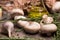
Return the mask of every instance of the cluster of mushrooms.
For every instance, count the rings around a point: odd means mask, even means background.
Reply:
[[[38,32],[45,33],[48,35],[48,34],[52,34],[52,33],[57,31],[57,26],[56,25],[51,22],[53,22],[53,18],[48,16],[49,15],[43,15],[42,17],[42,21],[41,19],[40,23],[32,21],[28,21],[20,20],[17,19],[22,19],[20,18],[25,19],[26,19],[28,18],[24,16],[24,13],[22,9],[17,8],[15,9],[14,9],[10,12],[13,12],[11,14],[12,16],[10,17],[15,19],[14,20],[18,20],[17,23],[16,21],[17,26],[18,24],[20,28],[21,26],[26,32],[31,33],[33,34]],[[12,35],[11,33],[12,33],[14,29],[14,23],[10,21],[5,21],[7,22],[4,22],[3,26],[8,32],[9,37],[13,36]]]
[[[26,32],[31,33],[33,34],[38,32],[43,33],[48,35],[48,36],[57,31],[57,27],[53,22],[53,20],[54,22],[53,17],[49,17],[48,15],[43,15],[42,17],[42,21],[41,19],[40,23],[33,21],[28,21],[24,20],[26,21],[22,20],[20,20],[18,19],[26,19],[28,18],[23,15],[25,15],[23,10],[19,8],[15,7],[17,8],[8,7],[11,6],[10,2],[9,4],[6,4],[6,6],[11,10],[7,11],[10,12],[11,18],[12,19],[13,17],[14,20],[19,20],[17,22],[16,23],[19,27],[24,29]],[[8,36],[11,37],[12,36],[11,32],[12,34],[14,30],[14,26],[15,26],[13,22],[11,21],[7,21],[3,23],[3,27],[8,31]],[[52,10],[54,11],[58,10],[56,11],[60,10],[60,2],[54,2],[56,3],[52,6]]]

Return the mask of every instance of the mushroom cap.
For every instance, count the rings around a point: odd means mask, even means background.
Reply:
[[[48,24],[53,22],[53,18],[51,17],[47,17],[44,21],[44,23]]]
[[[20,20],[17,22],[20,28],[21,26],[26,27],[24,26],[29,24],[28,21],[24,21]]]
[[[48,17],[48,15],[44,14],[42,17],[43,19]]]
[[[13,8],[11,12],[12,14],[16,13],[22,15],[24,15],[24,13],[22,9],[16,8],[14,10]]]
[[[57,26],[54,24],[45,24],[47,25],[43,25],[41,28],[41,31],[45,33],[46,33],[50,32],[48,33],[53,32],[57,31]]]
[[[7,21],[3,24],[4,28],[9,29],[13,28],[14,26],[14,25],[11,21]]]
[[[31,22],[27,25],[25,25],[24,29],[26,30],[24,31],[31,33],[35,33],[39,31],[40,29],[40,24],[36,22]]]
[[[56,11],[60,11],[60,1],[58,1],[52,6],[52,10],[58,12]]]
[[[20,18],[25,19],[27,18],[24,16],[16,16],[15,15],[14,20],[22,19]]]
[[[4,6],[10,7],[11,5],[11,3],[8,3]]]

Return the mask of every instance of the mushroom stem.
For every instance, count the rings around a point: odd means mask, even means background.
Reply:
[[[41,27],[43,24],[43,22],[42,24],[43,20],[41,20],[40,23]]]
[[[8,21],[3,24],[3,28],[5,28],[8,32],[8,36],[11,37],[13,35],[10,33],[14,32],[14,24],[10,21]]]
[[[11,30],[8,29],[8,34],[10,38],[11,36]]]

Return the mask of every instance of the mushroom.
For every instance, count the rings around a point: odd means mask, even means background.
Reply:
[[[40,28],[41,33],[46,33],[49,37],[51,34],[52,33],[53,33],[57,31],[57,26],[54,24],[45,24],[41,23],[44,21],[42,20],[41,20],[40,24],[41,26],[41,30]]]
[[[14,20],[22,19],[26,19],[26,17],[24,16],[16,16],[15,15]]]
[[[20,26],[19,27],[23,26],[21,27],[26,27],[24,26],[29,24],[29,22],[28,21],[24,21],[20,20],[16,23]]]
[[[44,23],[48,23],[46,24],[51,23],[53,22],[53,17],[48,17],[48,15],[44,14],[46,15],[43,15],[42,19]]]
[[[15,16],[22,15],[23,17],[24,13],[23,10],[18,8],[15,8],[11,10],[11,15],[13,19]]]
[[[32,33],[32,34],[37,33],[40,29],[41,28],[39,23],[35,22],[30,22],[24,26],[24,28],[25,32]]]
[[[52,6],[52,10],[55,12],[60,12],[60,1],[59,1],[55,2],[56,3]]]
[[[11,37],[12,36],[11,32],[12,33],[14,29],[14,25],[11,21],[7,21],[3,24],[3,28],[5,28],[8,32],[8,36]]]
[[[5,6],[10,7],[12,5],[9,1],[8,4],[7,2]]]
[[[18,26],[23,26],[24,30],[29,33],[35,33],[39,31],[40,29],[40,24],[36,22],[26,21],[19,20],[17,23],[20,25]]]

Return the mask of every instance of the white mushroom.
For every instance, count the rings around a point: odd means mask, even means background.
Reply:
[[[24,30],[29,33],[35,33],[39,31],[40,29],[40,24],[36,22],[29,22],[29,23],[25,25]]]
[[[8,21],[4,23],[3,26],[8,32],[9,37],[13,36],[11,34],[14,29],[14,24],[10,21]]]
[[[4,6],[10,7],[11,5],[11,3],[8,3]]]
[[[23,28],[26,24],[27,25],[30,23],[28,21],[24,21],[20,20],[16,23],[19,25],[20,28],[22,26]]]
[[[57,26],[54,24],[43,24],[41,20],[40,24],[41,26],[41,30],[39,30],[43,33],[47,33],[47,35],[57,31]]]
[[[43,19],[43,22],[49,24],[47,23],[52,23],[53,21],[53,17],[48,17],[47,15],[43,15],[42,19],[43,17],[42,21]]]
[[[24,15],[24,13],[22,9],[16,8],[14,9],[10,12],[15,13],[19,13],[20,15]]]
[[[39,31],[40,29],[40,24],[36,22],[32,22],[19,20],[17,23],[20,25],[18,26],[23,26],[24,30],[27,32],[31,33],[35,33]]]
[[[52,6],[52,10],[56,12],[60,12],[60,1],[58,1]]]
[[[45,14],[41,17],[44,19],[48,17],[49,16]]]
[[[24,15],[24,13],[22,9],[16,8],[12,10],[11,11],[11,17],[14,18],[15,16]]]
[[[26,19],[26,17],[24,16],[16,16],[15,15],[14,20],[22,19]]]

